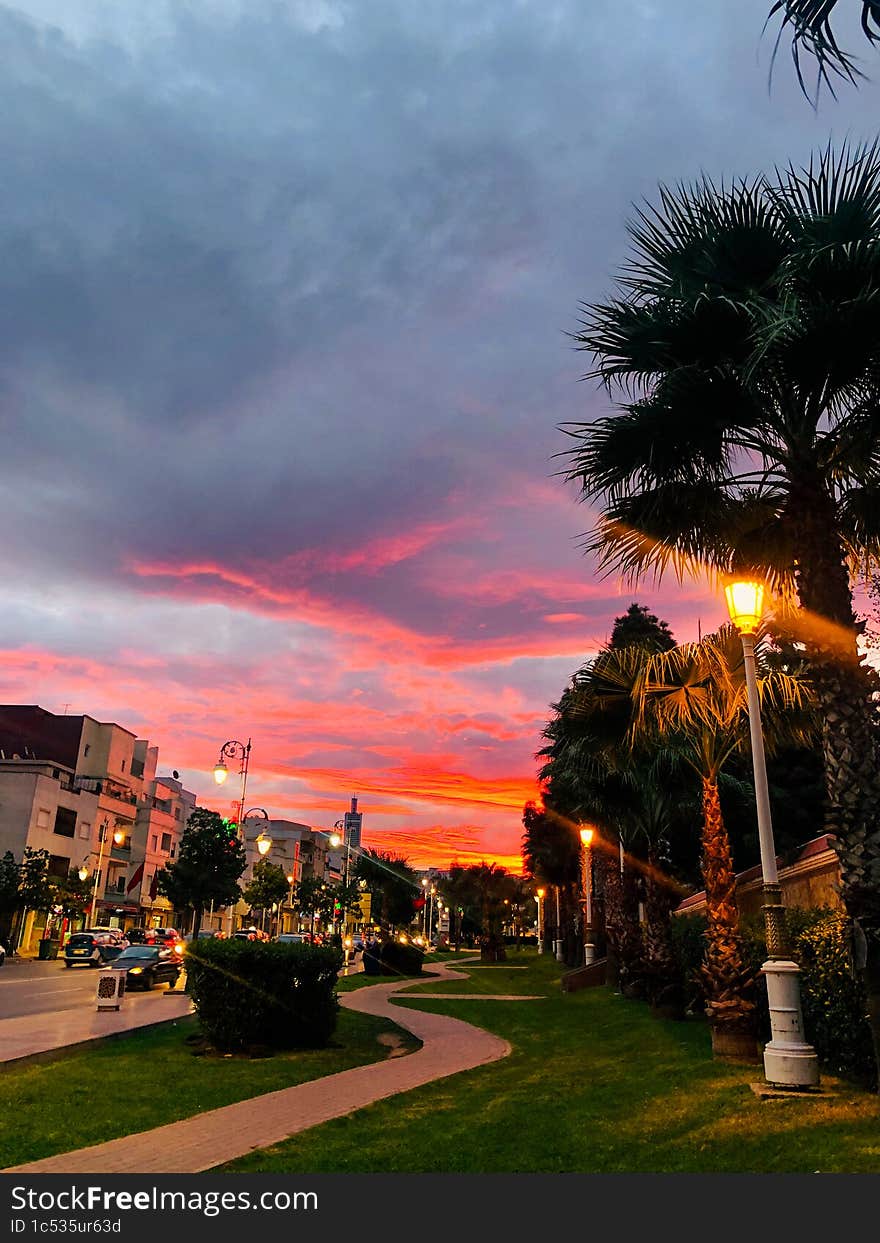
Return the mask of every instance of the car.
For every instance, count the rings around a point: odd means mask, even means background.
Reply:
[[[182,959],[174,948],[158,945],[134,945],[126,948],[113,960],[112,969],[126,971],[126,985],[128,989],[141,988],[148,991],[156,984],[164,981],[173,987],[177,981],[182,969]]]
[[[128,930],[126,936],[130,945],[149,945],[156,943],[156,929],[136,927]]]
[[[113,960],[129,946],[127,940],[118,934],[118,930],[96,929],[74,933],[69,937],[64,949],[65,966],[69,968],[80,964],[92,967],[99,967]]]
[[[305,934],[291,933],[281,933],[275,938],[278,943],[294,944],[307,943],[309,937]]]

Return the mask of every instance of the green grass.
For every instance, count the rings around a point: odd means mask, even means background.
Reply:
[[[510,1040],[514,1053],[502,1061],[445,1079],[297,1135],[295,1139],[223,1166],[227,1171],[306,1172],[534,1171],[539,1172],[880,1172],[880,1100],[825,1076],[833,1095],[810,1100],[787,1098],[759,1102],[747,1085],[761,1080],[761,1068],[713,1062],[707,1025],[697,1019],[678,1024],[653,1019],[646,1005],[623,1000],[603,988],[562,995],[558,982],[560,967],[550,955],[530,955],[530,970],[504,973],[503,965],[493,970],[491,991],[544,992],[541,1002],[415,1001],[416,993],[404,1004],[467,1019]],[[475,972],[469,986],[486,992],[488,971]]]
[[[0,1168],[75,1149],[151,1128],[267,1092],[287,1087],[387,1057],[388,1049],[377,1041],[380,1035],[393,1032],[404,1038],[411,1049],[419,1043],[386,1020],[342,1009],[331,1048],[316,1050],[300,1050],[258,1060],[195,1056],[184,1038],[198,1030],[194,1017],[98,1043],[49,1063],[7,1066],[0,1075]]]

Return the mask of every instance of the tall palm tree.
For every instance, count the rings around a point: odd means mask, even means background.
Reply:
[[[803,171],[790,167],[770,178],[718,187],[706,179],[691,188],[661,189],[659,206],[640,211],[631,229],[633,249],[614,299],[586,307],[578,344],[596,358],[593,371],[620,403],[616,414],[568,430],[575,440],[568,474],[601,509],[592,546],[606,567],[637,579],[645,573],[747,567],[765,574],[775,588],[800,602],[801,631],[822,716],[827,798],[826,828],[837,840],[846,906],[868,939],[866,982],[880,1029],[880,785],[876,755],[877,713],[859,651],[851,575],[880,557],[880,154],[876,145],[834,152],[830,146]]]

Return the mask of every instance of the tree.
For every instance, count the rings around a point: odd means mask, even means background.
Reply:
[[[615,618],[611,637],[608,646],[612,649],[620,649],[628,647],[639,647],[653,651],[665,651],[675,647],[675,640],[666,622],[661,620],[645,606],[632,602],[625,614]]]
[[[263,915],[275,905],[280,905],[287,896],[290,888],[284,868],[262,858],[254,864],[252,878],[241,894],[244,900],[251,908],[261,911]]]
[[[19,905],[19,883],[20,877],[19,866],[11,851],[6,851],[0,860],[0,933],[4,938],[8,938],[13,917]]]
[[[197,938],[204,910],[209,904],[228,905],[237,901],[240,895],[239,881],[246,867],[245,849],[236,828],[215,812],[197,807],[188,820],[182,835],[177,860],[157,872],[157,891],[170,901],[175,910],[193,909],[194,913],[193,936]]]
[[[785,32],[790,32],[792,55],[799,83],[804,93],[808,94],[802,73],[801,57],[804,53],[815,62],[817,73],[815,96],[824,83],[834,95],[832,76],[854,83],[864,76],[855,63],[853,57],[838,45],[833,29],[832,18],[838,5],[838,0],[774,0],[768,16],[767,24],[777,15],[782,18],[773,57]],[[851,11],[855,12],[859,1],[861,5],[861,23],[864,34],[871,45],[880,41],[880,3],[876,0],[850,0]]]
[[[294,899],[299,910],[311,923],[313,932],[316,919],[322,922],[328,922],[332,916],[333,906],[333,897],[331,887],[318,876],[305,876],[296,884]]]
[[[71,918],[81,915],[89,905],[92,895],[92,882],[88,877],[84,880],[80,879],[78,869],[70,869],[66,877],[50,877],[50,897],[51,905],[60,907],[62,917]]]
[[[355,874],[357,878],[366,881],[366,885],[371,894],[371,911],[379,911],[379,921],[384,927],[409,926],[414,912],[413,902],[422,891],[415,879],[415,872],[409,866],[405,857],[370,849],[364,849],[358,854]]]
[[[661,189],[659,206],[641,210],[630,230],[634,248],[614,299],[586,307],[578,344],[595,356],[592,375],[602,380],[619,403],[616,414],[569,430],[575,440],[568,477],[581,482],[584,498],[601,506],[592,548],[605,568],[636,580],[646,573],[756,571],[770,582],[806,653],[821,715],[827,801],[825,825],[839,852],[846,909],[860,924],[868,945],[865,981],[880,1055],[880,794],[876,749],[877,709],[858,643],[851,574],[880,555],[880,155],[876,146],[829,148],[807,167],[720,188],[705,179],[692,188]]]

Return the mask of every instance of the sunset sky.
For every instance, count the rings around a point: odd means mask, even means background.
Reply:
[[[603,297],[625,252],[629,205],[667,181],[744,175],[808,155],[830,137],[873,137],[880,92],[872,83],[812,109],[797,91],[786,49],[767,92],[772,35],[760,36],[770,0],[704,5],[684,0],[202,0],[0,0],[2,166],[0,388],[3,607],[0,611],[1,700],[113,720],[160,745],[161,772],[177,768],[188,787],[215,800],[210,771],[224,740],[253,738],[248,802],[276,815],[328,827],[358,793],[366,844],[403,853],[418,865],[490,859],[518,867],[522,803],[535,795],[536,752],[550,703],[634,598],[653,607],[683,640],[720,622],[723,607],[699,585],[627,588],[596,578],[578,543],[591,518],[559,478],[560,425],[608,410],[566,334],[577,329],[579,302]]]

